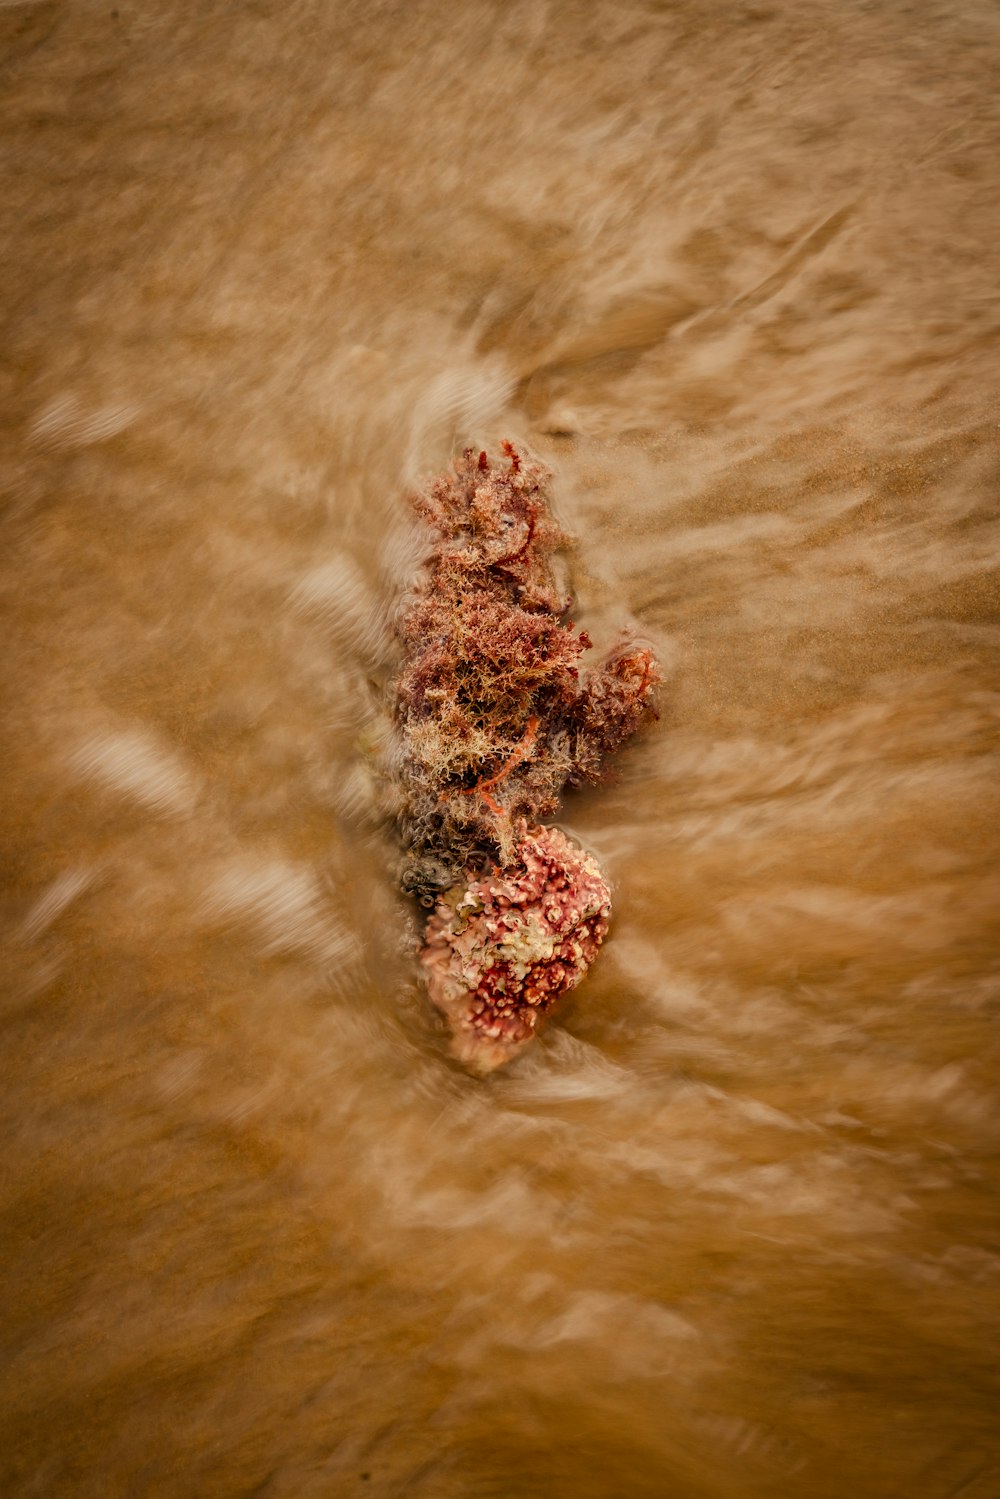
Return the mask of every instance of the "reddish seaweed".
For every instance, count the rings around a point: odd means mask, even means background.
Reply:
[[[565,839],[537,826],[556,811],[564,787],[602,779],[608,758],[651,712],[660,674],[650,649],[626,639],[594,667],[581,668],[591,640],[567,619],[571,601],[558,587],[552,559],[568,540],[548,511],[549,471],[504,442],[504,463],[470,449],[412,501],[431,538],[426,569],[400,612],[398,630],[405,656],[392,692],[399,731],[395,772],[397,819],[407,857],[401,883],[436,913],[430,920],[425,960],[430,965],[432,998],[441,1005],[442,944],[457,943],[453,910],[488,869],[492,878],[520,879],[522,895],[531,887],[539,857],[560,860],[566,880],[601,883],[600,911],[607,906],[607,888],[596,865]],[[607,911],[580,947],[585,956],[566,969],[563,984],[547,983],[550,1001],[582,976],[606,928]],[[529,1038],[548,1003],[513,1030],[500,1028],[514,1050]],[[457,998],[451,973],[447,1012],[455,1025]]]

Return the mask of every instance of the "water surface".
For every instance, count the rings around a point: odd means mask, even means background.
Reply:
[[[13,1499],[332,1499],[357,1494],[435,1499],[998,1499],[997,1182],[997,399],[1000,16],[987,4],[591,0],[160,5],[4,2],[0,5],[5,249],[2,346],[6,713],[5,742],[2,1490]],[[562,823],[600,855],[615,885],[616,924],[597,966],[543,1041],[506,1073],[478,1082],[452,1064],[412,960],[416,915],[395,891],[375,772],[394,606],[417,561],[402,495],[461,446],[508,436],[552,465],[559,516],[577,534],[578,623],[606,642],[625,621],[654,642],[668,670],[660,723],[625,755],[615,785],[567,800]]]

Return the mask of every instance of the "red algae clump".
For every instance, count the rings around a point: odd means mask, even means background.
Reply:
[[[547,469],[503,443],[504,462],[467,449],[450,473],[435,480],[412,501],[429,534],[428,565],[398,616],[403,661],[392,690],[398,733],[393,773],[394,811],[406,854],[401,883],[429,912],[422,958],[431,998],[451,1023],[454,1055],[478,1072],[503,1064],[530,1040],[560,995],[581,981],[606,931],[610,910],[609,888],[595,860],[555,829],[539,825],[556,811],[564,787],[601,780],[607,759],[650,713],[660,673],[650,648],[625,639],[593,668],[580,666],[591,639],[567,620],[571,600],[559,588],[552,559],[569,540],[549,515]]]
[[[440,900],[426,926],[426,944],[421,953],[431,999],[450,1020],[454,1055],[477,1070],[488,1070],[507,1061],[530,1041],[558,998],[582,980],[606,932],[611,909],[609,887],[595,859],[576,846],[558,829],[537,827],[525,833],[517,844],[516,859],[509,867],[457,886]]]

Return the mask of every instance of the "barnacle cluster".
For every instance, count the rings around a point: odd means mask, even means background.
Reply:
[[[525,1044],[559,994],[580,981],[603,937],[610,909],[607,886],[596,863],[556,830],[538,825],[556,811],[564,787],[600,779],[607,759],[651,710],[659,672],[650,648],[625,639],[593,668],[579,664],[592,642],[567,619],[571,601],[558,587],[553,557],[569,541],[548,512],[548,470],[503,443],[504,458],[492,463],[486,452],[466,451],[451,470],[413,498],[417,515],[427,528],[430,550],[422,577],[404,603],[397,622],[404,658],[392,690],[398,731],[394,771],[395,813],[405,852],[402,884],[430,911],[423,957],[432,999],[451,1020],[456,1055],[483,1071],[506,1060]]]

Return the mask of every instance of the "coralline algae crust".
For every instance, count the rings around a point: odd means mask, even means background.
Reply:
[[[609,887],[596,860],[554,827],[534,827],[519,838],[516,863],[454,887],[441,898],[427,924],[426,943],[421,953],[431,999],[452,1024],[452,1053],[477,1071],[486,1072],[508,1061],[532,1039],[559,997],[581,981],[606,934],[611,908]]]

